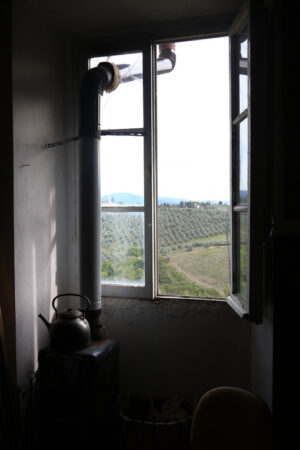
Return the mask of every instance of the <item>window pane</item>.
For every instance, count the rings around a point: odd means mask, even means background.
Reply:
[[[101,275],[102,282],[111,284],[126,285],[144,285],[145,280],[144,271],[144,213],[112,213],[102,212],[101,219],[101,231],[102,249],[101,260],[102,264]]]
[[[240,113],[248,108],[248,39],[244,36],[240,36],[240,48],[239,71],[239,111]]]
[[[158,222],[159,234],[158,238],[159,268],[159,294],[166,295],[223,298],[230,294],[230,276],[229,272],[230,250],[230,240],[229,205],[208,204],[195,202],[187,203],[183,202],[179,205],[161,204],[158,208]]]
[[[158,275],[159,294],[167,295],[206,297],[224,297],[229,294],[229,122],[229,91],[228,38],[213,38],[175,43],[176,64],[172,72],[157,75],[157,97],[158,221],[158,256],[159,260]],[[190,82],[188,67],[196,74],[195,79]]]
[[[144,141],[143,137],[135,136],[103,136],[101,139],[100,149],[101,155],[101,201],[102,206],[108,206],[114,204],[122,206],[130,205],[139,206],[144,205],[144,188],[143,145]]]
[[[237,259],[239,263],[238,272],[239,272],[238,283],[239,287],[238,288],[238,292],[242,294],[245,298],[247,295],[247,267],[248,251],[248,247],[247,243],[248,241],[247,237],[248,233],[247,217],[247,213],[239,213],[238,216],[239,240],[238,253],[238,257]]]
[[[239,196],[238,194],[239,203],[248,203],[248,120],[246,117],[239,125]]]
[[[90,68],[95,67],[101,62],[107,61],[118,65],[121,73],[121,80],[120,84],[116,90],[110,93],[104,93],[101,100],[101,129],[107,129],[130,128],[143,128],[143,60],[142,53],[130,53],[126,54],[100,57],[90,59]]]

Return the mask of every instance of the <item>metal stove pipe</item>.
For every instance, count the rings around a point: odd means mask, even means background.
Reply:
[[[119,82],[118,68],[109,62],[100,63],[98,67],[88,70],[82,81],[80,91],[79,132],[79,180],[80,192],[79,196],[80,206],[80,292],[90,299],[91,305],[86,315],[90,325],[93,340],[101,339],[102,335],[102,326],[98,320],[101,313],[101,205],[100,178],[100,99],[103,94],[104,90],[112,90],[116,88]]]
[[[129,82],[142,77],[142,71],[137,68],[128,70],[128,65],[123,65],[119,68],[110,62],[102,62],[96,67],[87,71],[82,81],[80,91],[79,132],[79,178],[80,192],[79,196],[80,206],[80,292],[89,298],[91,303],[90,309],[85,313],[91,327],[92,339],[96,340],[102,338],[102,327],[100,323],[101,305],[101,200],[100,177],[100,99],[104,91],[112,92],[122,82]],[[159,46],[159,55],[157,59],[157,74],[168,73],[174,69],[176,62],[175,43],[166,43]],[[123,69],[126,74],[121,74]]]

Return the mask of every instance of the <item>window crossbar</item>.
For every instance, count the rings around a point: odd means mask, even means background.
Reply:
[[[138,212],[144,212],[144,206],[102,206],[101,209],[101,211],[105,212],[114,213],[119,213]]]
[[[101,135],[104,136],[144,136],[145,134],[145,132],[143,128],[135,128],[131,129],[121,129],[105,130],[101,130]]]

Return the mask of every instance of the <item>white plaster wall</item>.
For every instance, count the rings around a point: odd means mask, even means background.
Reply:
[[[145,300],[103,298],[102,322],[105,327],[107,337],[117,339],[120,345],[120,391],[124,393],[145,393],[152,392],[158,396],[167,396],[179,393],[190,399],[195,399],[214,386],[229,385],[250,388],[250,323],[239,318],[224,302],[195,301],[185,300],[163,300],[158,304]]]
[[[49,319],[51,299],[59,292],[64,291],[67,268],[66,253],[66,207],[65,190],[66,180],[64,147],[45,149],[45,144],[64,138],[64,42],[53,28],[48,27],[46,21],[20,1],[14,1],[13,41],[13,113],[14,153],[14,215],[15,237],[15,297],[16,313],[17,381],[19,386],[28,384],[27,373],[37,368],[37,356],[38,348],[44,345],[48,339],[46,329],[36,316],[41,312]]]

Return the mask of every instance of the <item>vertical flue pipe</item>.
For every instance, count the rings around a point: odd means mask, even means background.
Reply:
[[[91,305],[86,317],[90,323],[93,340],[100,339],[102,335],[102,327],[100,323],[101,305],[101,203],[100,180],[100,100],[105,90],[111,87],[116,78],[116,67],[109,63],[100,63],[98,67],[88,70],[82,81],[80,91],[79,132],[79,178],[80,192],[79,196],[80,204],[80,292],[90,299]]]

